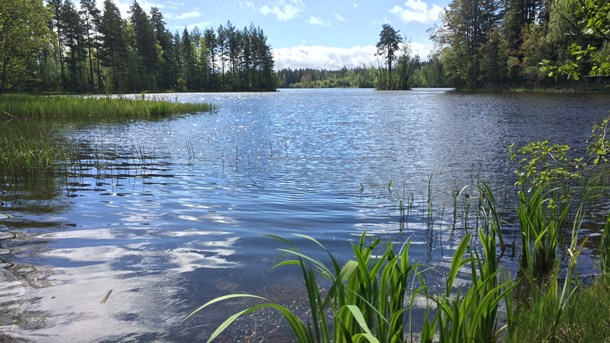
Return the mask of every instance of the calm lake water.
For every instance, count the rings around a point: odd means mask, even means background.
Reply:
[[[459,94],[436,89],[419,89],[408,92],[380,92],[356,89],[327,90],[289,90],[260,94],[192,94],[162,95],[173,101],[208,102],[217,106],[217,111],[152,122],[76,126],[66,129],[78,162],[72,163],[68,180],[60,180],[52,192],[16,197],[0,189],[0,234],[10,238],[0,241],[0,336],[39,342],[154,341],[173,342],[205,340],[220,321],[246,304],[237,302],[207,310],[183,323],[183,318],[200,305],[217,296],[235,292],[247,292],[265,296],[302,311],[303,293],[297,267],[272,268],[282,244],[264,235],[272,234],[288,238],[308,253],[324,259],[324,252],[292,234],[307,234],[319,240],[343,261],[351,257],[350,242],[356,241],[363,232],[401,244],[410,239],[412,260],[430,268],[430,284],[443,283],[444,271],[457,241],[476,224],[460,215],[454,226],[451,216],[451,194],[480,180],[489,182],[500,200],[512,197],[515,165],[508,160],[507,147],[545,138],[583,150],[594,122],[599,122],[610,113],[609,95],[573,94]],[[287,339],[286,324],[276,316],[265,313],[235,326],[227,341],[268,338],[269,342]],[[398,205],[400,198],[411,204],[403,222]],[[429,198],[433,203],[435,220],[431,223],[425,213]],[[507,238],[514,239],[515,224],[506,223]],[[504,261],[510,269],[513,259],[506,255]],[[458,199],[463,210],[466,199]]]

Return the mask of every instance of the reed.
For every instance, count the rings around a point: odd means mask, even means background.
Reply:
[[[212,110],[212,105],[205,103],[183,103],[166,101],[159,99],[146,100],[142,98],[134,99],[112,97],[108,96],[92,97],[66,96],[41,96],[19,95],[4,95],[0,103],[0,118],[4,117],[5,120],[40,120],[101,121],[115,121],[141,119],[146,120],[157,119],[177,114],[204,112]]]
[[[52,96],[35,96],[10,94],[3,96],[0,102],[0,178],[28,178],[51,175],[61,169],[57,166],[59,161],[75,162],[75,156],[58,131],[63,122],[116,122],[132,120],[152,120],[182,113],[192,113],[213,110],[210,104],[195,104],[153,100],[100,97]]]
[[[500,307],[502,300],[508,309],[512,307],[512,291],[518,284],[500,269],[497,254],[497,242],[500,229],[500,223],[498,217],[494,198],[488,186],[482,184],[479,188],[483,201],[480,208],[484,225],[478,231],[482,254],[470,244],[472,234],[465,235],[455,252],[450,270],[446,279],[445,294],[430,297],[436,305],[437,311],[432,323],[427,318],[421,336],[421,342],[493,342],[498,341],[501,334],[509,325],[500,326]],[[455,281],[459,271],[465,268],[470,272],[470,283],[465,291],[461,286],[454,295]],[[505,319],[508,323],[512,322],[512,311],[508,310]]]
[[[55,161],[65,158],[65,154],[61,142],[53,128],[43,124],[37,123],[24,123],[16,122],[14,123],[0,123],[0,177],[16,179],[31,176],[47,175],[53,172]]]
[[[271,302],[264,298],[246,294],[229,295],[211,300],[191,313],[186,319],[198,312],[218,302],[235,298],[255,298],[265,302],[241,311],[231,316],[217,328],[208,341],[214,340],[234,321],[240,316],[264,308],[276,309],[289,323],[298,342],[352,342],[364,340],[371,342],[404,342],[406,313],[411,310],[412,306],[405,306],[406,295],[409,284],[417,279],[416,266],[410,263],[408,255],[408,243],[395,253],[392,244],[388,241],[382,254],[376,258],[374,252],[381,242],[378,238],[368,245],[364,243],[367,236],[363,233],[358,244],[352,244],[355,258],[341,266],[331,252],[315,239],[304,235],[296,235],[313,242],[327,252],[331,262],[329,267],[321,261],[299,252],[290,241],[277,236],[273,237],[289,245],[289,249],[280,249],[281,253],[293,257],[280,263],[275,266],[296,265],[300,267],[305,284],[310,309],[306,324],[295,314],[282,305]],[[323,276],[330,284],[327,292],[323,292],[316,275]],[[416,295],[423,290],[425,286],[420,286],[412,291],[407,303],[413,304]]]
[[[520,222],[521,232],[521,256],[520,261],[521,271],[530,276],[541,284],[546,277],[551,274],[556,265],[560,229],[565,222],[569,209],[569,205],[561,201],[555,201],[550,195],[553,191],[548,192],[545,187],[534,189],[530,195],[523,191],[519,192],[519,203],[517,207],[517,214]]]
[[[600,254],[600,269],[603,274],[610,277],[610,214],[606,220],[601,239],[599,248]]]
[[[307,294],[309,309],[305,320],[285,307],[261,297],[245,294],[234,294],[211,300],[191,313],[187,318],[219,302],[237,298],[253,298],[263,302],[240,311],[226,319],[211,336],[209,341],[216,339],[240,316],[265,308],[275,309],[287,320],[298,342],[395,342],[414,341],[412,312],[415,297],[422,296],[428,300],[418,340],[422,342],[492,342],[507,341],[520,342],[528,339],[534,341],[581,341],[577,334],[588,338],[574,322],[600,331],[604,338],[610,337],[610,329],[598,329],[599,325],[584,323],[599,314],[606,325],[610,323],[607,319],[610,312],[610,278],[606,275],[590,289],[579,286],[575,267],[587,241],[579,232],[585,218],[588,193],[585,189],[571,220],[572,232],[565,248],[568,254],[567,265],[558,257],[559,229],[567,227],[567,201],[558,206],[550,199],[563,193],[540,188],[527,195],[520,193],[520,202],[516,209],[522,229],[522,262],[519,277],[514,278],[501,267],[498,251],[505,247],[496,200],[492,191],[486,184],[478,184],[470,192],[477,201],[476,211],[478,227],[476,241],[471,233],[463,237],[456,250],[446,279],[444,293],[429,295],[426,281],[409,259],[407,241],[396,254],[391,242],[383,246],[378,238],[365,245],[366,235],[362,235],[358,244],[352,244],[354,259],[341,265],[329,250],[311,236],[295,235],[313,242],[325,251],[330,261],[328,265],[317,259],[302,253],[287,239],[271,236],[289,246],[280,252],[288,258],[275,266],[295,265],[300,267]],[[610,218],[608,219],[602,240],[601,270],[608,264]],[[470,276],[468,284],[460,287],[456,282],[460,273]],[[515,291],[520,285],[528,289],[526,294]],[[593,304],[596,297],[604,296],[604,300]],[[579,301],[586,301],[588,307],[581,307]]]

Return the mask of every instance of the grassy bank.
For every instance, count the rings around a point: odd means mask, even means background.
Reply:
[[[29,178],[52,174],[57,161],[65,160],[66,153],[66,145],[61,135],[61,127],[71,123],[96,123],[121,122],[133,120],[155,120],[179,114],[203,112],[212,110],[212,105],[203,103],[196,104],[154,100],[103,97],[49,96],[5,95],[0,98],[0,178]]]
[[[6,121],[15,120],[67,120],[72,121],[85,120],[90,121],[95,120],[104,122],[109,121],[142,119],[143,120],[157,119],[178,114],[202,112],[211,111],[212,105],[205,103],[183,103],[158,100],[132,99],[103,96],[99,97],[54,96],[4,95],[0,100],[0,117]]]

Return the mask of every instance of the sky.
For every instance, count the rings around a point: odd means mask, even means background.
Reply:
[[[391,24],[404,37],[410,40],[412,53],[426,59],[434,45],[429,39],[429,29],[439,22],[439,16],[450,0],[381,0],[375,1],[339,0],[149,0],[138,0],[139,4],[148,11],[153,6],[158,7],[164,16],[168,29],[173,32],[182,32],[186,26],[190,31],[197,26],[201,31],[209,27],[216,29],[219,25],[223,25],[230,21],[239,29],[253,24],[260,27],[266,35],[275,55],[276,69],[291,68],[341,69],[342,67],[377,66],[376,46],[383,23]],[[124,19],[128,18],[128,9],[134,0],[114,0],[121,11]]]

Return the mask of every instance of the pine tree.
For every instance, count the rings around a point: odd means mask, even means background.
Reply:
[[[49,0],[48,6],[52,14],[51,29],[55,32],[57,39],[57,60],[59,64],[60,74],[61,89],[64,90],[66,89],[66,78],[65,73],[64,54],[63,56],[64,51],[63,36],[61,25],[62,17],[61,12],[63,5],[62,0]]]
[[[87,51],[88,61],[88,70],[89,74],[88,79],[88,90],[92,91],[96,89],[95,84],[94,70],[97,74],[98,86],[98,90],[102,89],[101,78],[101,73],[99,61],[99,56],[96,56],[96,65],[94,68],[94,50],[98,55],[101,42],[98,39],[98,30],[100,23],[100,19],[101,11],[96,7],[95,0],[81,0],[80,4],[82,9],[80,13],[83,19],[85,34],[85,43]]]
[[[397,53],[399,50],[399,45],[402,40],[402,38],[398,31],[388,24],[382,24],[382,30],[379,35],[380,39],[376,46],[377,48],[377,55],[384,56],[387,70],[387,83],[381,86],[382,89],[394,89],[392,70],[392,64],[397,58]]]
[[[87,56],[85,46],[85,26],[74,4],[70,0],[66,0],[62,5],[60,21],[62,40],[67,50],[67,55],[64,59],[68,70],[67,80],[65,87],[70,90],[78,91],[82,91],[84,86],[82,81],[85,79],[85,63]]]
[[[157,51],[156,46],[157,42],[151,22],[148,16],[138,3],[136,0],[131,7],[131,16],[130,20],[135,34],[135,47],[140,60],[142,61],[142,71],[143,77],[146,81],[145,86],[146,89],[156,89],[156,75],[159,68]]]
[[[111,91],[123,92],[126,88],[126,75],[127,69],[128,47],[125,32],[125,23],[121,17],[119,9],[112,0],[105,0],[103,14],[101,18],[99,30],[102,37],[102,48],[100,56],[103,65],[111,69],[112,86]]]

